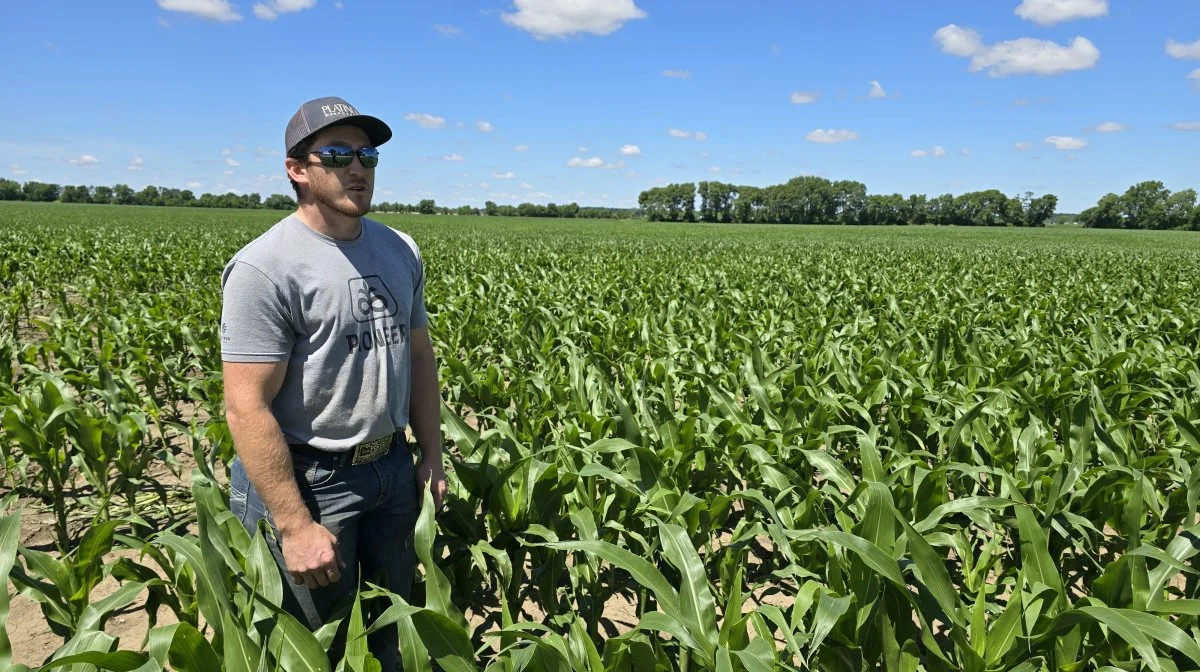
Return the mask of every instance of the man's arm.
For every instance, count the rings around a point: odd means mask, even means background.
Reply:
[[[281,535],[285,563],[295,582],[307,584],[310,589],[337,581],[343,568],[336,546],[336,536],[314,521],[300,494],[295,478],[290,452],[277,421],[271,411],[271,403],[282,385],[287,365],[285,361],[276,363],[224,363],[224,376],[226,415],[237,451],[251,483],[270,512]]]
[[[422,458],[417,474],[419,486],[423,488],[425,483],[431,483],[435,507],[440,508],[447,490],[442,451],[442,436],[440,418],[441,400],[436,361],[432,343],[427,327],[411,329],[410,343],[412,367],[409,416],[414,435],[420,447]]]

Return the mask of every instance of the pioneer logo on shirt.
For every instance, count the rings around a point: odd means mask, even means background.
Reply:
[[[398,310],[398,305],[394,297],[378,275],[371,275],[352,279],[348,282],[355,319],[360,323],[369,322],[388,317],[394,317]]]

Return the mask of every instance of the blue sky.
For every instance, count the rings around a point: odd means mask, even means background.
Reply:
[[[1194,0],[886,0],[714,2],[707,0],[522,0],[369,2],[365,0],[151,0],[106,2],[62,1],[10,5],[0,29],[10,60],[1,70],[0,177],[74,184],[151,184],[212,192],[289,193],[280,156],[286,122],[302,100],[335,94],[390,123],[396,135],[382,149],[375,200],[412,202],[429,197],[444,205],[535,202],[633,206],[640,191],[659,184],[710,179],[762,186],[805,174],[864,181],[871,193],[958,193],[985,188],[1058,194],[1060,211],[1076,212],[1143,179],[1160,179],[1172,190],[1200,186],[1200,4]]]

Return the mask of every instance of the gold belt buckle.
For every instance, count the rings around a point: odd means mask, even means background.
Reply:
[[[388,453],[394,434],[392,434],[372,440],[361,443],[356,446],[352,455],[351,464],[355,466],[372,462]]]

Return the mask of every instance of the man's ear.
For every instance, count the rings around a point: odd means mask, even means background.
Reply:
[[[300,184],[307,184],[307,165],[303,161],[288,156],[285,160],[285,167],[290,179]]]

